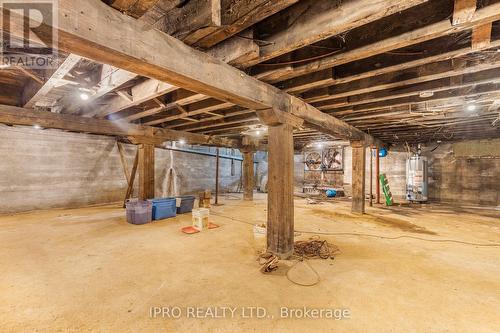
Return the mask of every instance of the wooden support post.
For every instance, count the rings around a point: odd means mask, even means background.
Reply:
[[[371,148],[369,149],[370,153],[370,183],[369,196],[370,194],[369,203],[370,207],[373,207],[373,154],[374,150]]]
[[[366,158],[365,151],[365,145],[361,142],[351,142],[352,152],[352,212],[358,214],[365,214],[365,169],[366,165],[365,158]]]
[[[473,49],[476,50],[487,48],[491,44],[492,28],[492,24],[491,22],[481,25],[473,27],[472,32],[472,44],[471,44]]]
[[[243,188],[244,192],[243,199],[249,201],[253,201],[254,183],[254,152],[250,150],[243,150],[243,168],[242,172],[243,176]]]
[[[375,171],[376,177],[376,203],[378,204],[382,203],[380,201],[381,197],[380,188],[380,165],[379,148],[377,147],[375,151],[376,155],[376,173]]]
[[[219,185],[220,159],[220,150],[221,149],[217,148],[216,159],[216,175],[215,194],[215,200],[214,204],[216,205],[220,204],[218,203],[219,191]]]
[[[294,238],[294,206],[293,197],[294,163],[293,126],[289,124],[282,124],[269,127],[269,138],[268,149],[269,155],[268,178],[268,213],[267,236],[267,247],[268,251],[284,259],[288,258],[293,254]]]
[[[127,184],[130,184],[131,179],[130,177],[128,165],[125,155],[123,147],[121,143],[117,141],[117,145],[120,156],[121,161],[124,172],[127,182]]]
[[[139,144],[139,156],[138,160],[139,166],[139,199],[142,200],[153,199],[155,195],[155,153],[155,148],[153,144]]]
[[[139,151],[137,150],[135,157],[133,166],[130,177],[130,181],[128,184],[127,190],[124,201],[123,208],[125,208],[127,200],[130,199],[133,193],[133,189],[137,171],[138,165]]]

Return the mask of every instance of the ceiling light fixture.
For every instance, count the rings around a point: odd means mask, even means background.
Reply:
[[[263,126],[254,126],[256,127],[251,127],[248,129],[242,132],[241,134],[245,136],[258,137],[262,136],[260,135],[266,135],[264,134],[268,131],[267,127]]]
[[[40,125],[36,124],[32,126],[34,127],[33,128],[37,130],[43,129],[42,128]]]
[[[476,110],[476,105],[471,104],[467,106],[467,111],[470,111],[471,112]]]
[[[80,96],[81,99],[85,101],[89,99],[89,95],[85,93],[81,93]]]
[[[434,92],[430,91],[422,91],[424,92],[420,92],[419,97],[422,98],[428,98],[433,96],[434,94]]]
[[[178,141],[180,145],[185,145],[186,144],[186,140],[185,139],[181,139]]]

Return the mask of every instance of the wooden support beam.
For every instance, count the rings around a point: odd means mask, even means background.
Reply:
[[[294,172],[294,156],[293,127],[287,123],[269,127],[268,152],[269,150],[268,183],[268,211],[267,234],[267,247],[268,251],[284,259],[288,258],[293,254],[294,240],[294,207],[293,194]]]
[[[302,94],[302,98],[310,103],[316,102],[326,99],[340,98],[363,94],[378,91],[391,89],[395,95],[401,94],[405,91],[404,86],[415,85],[430,81],[441,82],[436,80],[443,79],[460,75],[466,75],[500,67],[500,54],[492,53],[483,54],[477,53],[477,57],[460,57],[427,64],[404,70],[392,72],[358,80],[342,84],[336,84],[329,87],[326,92],[322,89],[320,89]],[[469,75],[473,80],[475,76]]]
[[[454,0],[454,9],[452,21],[452,25],[457,25],[465,23],[471,21],[472,18],[476,10],[477,0]]]
[[[490,22],[485,24],[474,27],[472,33],[472,48],[475,50],[489,47],[491,43],[492,26],[492,22]]]
[[[242,169],[243,177],[243,199],[249,201],[253,201],[254,183],[254,151],[250,150],[243,150],[243,171]]]
[[[219,43],[224,40],[231,40],[229,37],[239,33],[260,21],[284,9],[299,1],[297,0],[275,0],[271,1],[267,0],[249,0],[244,1],[221,1],[221,27],[214,29],[211,33],[197,41],[194,45],[203,48],[209,48]],[[252,59],[258,56],[256,54]]]
[[[54,88],[59,85],[61,79],[63,79],[78,63],[81,59],[81,57],[74,54],[70,54],[59,67],[52,74],[42,86],[37,90],[35,94],[31,96],[27,96],[26,102],[24,104],[24,108],[32,108]],[[28,87],[25,91],[29,91]]]
[[[221,0],[193,0],[186,2],[181,6],[172,9],[160,20],[154,26],[160,30],[183,41],[188,45],[191,45],[215,31],[222,25],[221,18],[222,13],[221,8]]]
[[[291,8],[288,14],[290,22],[294,22],[289,27],[265,39],[267,45],[262,47],[260,56],[248,65],[253,65],[276,57],[327,38],[337,35],[417,5],[425,2],[428,0],[398,1],[387,0],[377,1],[370,0],[338,1],[327,1],[308,0],[300,2]]]
[[[140,18],[148,11],[156,5],[160,0],[110,0],[110,5],[118,10],[127,14],[135,18]]]
[[[130,177],[128,165],[125,155],[123,147],[121,143],[117,141],[117,146],[119,153],[123,169],[125,177],[127,181],[128,186],[129,185],[131,181],[131,177]]]
[[[128,184],[123,206],[125,209],[127,200],[131,198],[133,194],[133,190],[137,171],[139,158],[139,149],[137,149],[132,169],[130,176],[130,181]]]
[[[426,103],[426,102],[446,100],[451,98],[462,97],[471,97],[486,93],[491,93],[500,91],[500,84],[496,83],[488,83],[474,86],[474,83],[471,84],[465,87],[446,90],[435,92],[431,97],[421,97],[417,94],[407,97],[403,97],[392,99],[386,99],[376,102],[371,102],[363,104],[342,106],[343,107],[319,107],[322,109],[337,116],[349,114],[358,114],[369,111],[373,111],[404,106]],[[345,120],[348,118],[344,117],[342,118]]]
[[[360,142],[351,142],[352,152],[352,212],[356,214],[365,214],[365,181],[366,155],[366,151],[364,143]]]
[[[455,26],[448,19],[414,30],[370,44],[362,46],[352,50],[336,54],[317,60],[294,66],[293,70],[281,78],[282,81],[341,65],[359,60],[364,59],[393,50],[402,48],[427,41],[454,33],[468,30],[475,26],[496,21],[500,19],[500,3],[495,3],[482,8],[474,13],[472,19],[468,22]]]
[[[155,196],[155,148],[153,144],[140,144],[138,148],[139,155],[138,159],[139,181],[139,199],[142,200],[153,199]]]
[[[90,94],[88,100],[84,101],[78,98],[75,99],[71,94],[64,97],[57,103],[62,106],[63,113],[75,114],[79,113],[84,114],[80,109],[85,106],[87,108],[91,107],[95,109],[94,101],[95,101],[116,89],[127,82],[137,77],[137,74],[124,70],[106,64],[102,66],[100,79],[94,94]]]
[[[297,98],[282,92],[278,89],[255,79],[228,65],[201,52],[194,50],[178,40],[155,29],[144,30],[144,24],[121,14],[98,0],[89,0],[79,3],[78,8],[72,0],[59,0],[59,21],[57,27],[46,26],[37,33],[41,36],[55,28],[59,35],[58,49],[70,52],[136,73],[207,95],[247,108],[258,110],[272,108],[298,116],[324,133],[335,135],[343,138],[377,142],[374,138],[339,120],[325,114]],[[23,30],[20,26],[8,27],[8,32],[22,38],[24,34],[16,35]],[[127,47],[123,47],[124,43],[122,36],[126,36]],[[104,25],[107,29],[98,29]],[[34,25],[41,22],[30,22]],[[8,11],[3,7],[1,11]],[[18,15],[16,12],[9,15]]]
[[[229,64],[236,67],[241,67],[251,59],[258,57],[260,48],[253,39],[253,30],[249,29],[248,31],[243,32],[239,35],[229,39],[215,46],[207,51],[208,54]]]
[[[167,83],[152,79],[143,82],[131,88],[130,98],[124,98],[119,94],[111,99],[104,105],[97,107],[89,112],[86,112],[82,115],[87,117],[96,116],[102,118],[106,116],[140,104],[160,96],[161,96],[178,88],[177,87]]]
[[[153,143],[160,144],[166,141],[175,141],[183,138],[187,143],[192,144],[237,148],[241,145],[238,140],[216,137],[187,132],[137,125],[121,121],[110,121],[101,119],[87,118],[79,116],[37,111],[4,105],[0,105],[0,123],[14,125],[39,126],[43,128],[48,128],[65,130],[83,133],[89,133],[113,136],[138,138],[143,140],[147,140]]]

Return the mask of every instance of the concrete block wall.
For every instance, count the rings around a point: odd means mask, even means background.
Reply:
[[[500,139],[495,140],[480,140],[460,142],[452,144],[442,144],[431,154],[427,154],[429,161],[429,194],[431,200],[467,205],[477,205],[500,206]]]
[[[10,213],[50,208],[70,208],[122,201],[127,185],[115,139],[111,137],[70,133],[57,130],[41,130],[25,127],[11,127],[0,124],[0,214]],[[173,164],[176,171],[179,195],[193,194],[200,190],[215,190],[215,157],[160,149],[156,149],[156,196],[164,195],[165,176],[173,158]],[[233,176],[231,172],[231,160],[221,158],[220,171],[221,191],[235,190],[240,182],[241,172],[241,161],[234,160]],[[125,147],[129,168],[132,167],[136,147],[130,145]]]
[[[500,206],[500,139],[493,140],[477,140],[465,141],[448,144],[440,144],[438,148],[434,150],[439,144],[430,144],[423,148],[423,153],[429,160],[429,197],[431,201],[443,202],[466,205]],[[380,159],[380,172],[385,173],[389,181],[390,188],[396,202],[405,202],[406,172],[406,161],[408,154],[403,147],[393,147],[388,156]],[[352,171],[352,149],[347,145],[344,149],[344,167],[343,184],[347,196],[351,195]],[[303,158],[297,153],[295,162],[296,174],[295,180],[297,189],[302,186],[303,176]],[[370,170],[370,150],[367,148],[366,159],[366,193],[369,194]],[[375,156],[373,162],[374,171],[373,186],[373,194],[376,190],[375,161]]]

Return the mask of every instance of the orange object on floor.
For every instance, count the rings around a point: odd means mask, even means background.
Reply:
[[[200,232],[201,231],[192,226],[182,227],[181,231],[186,234],[195,234]],[[220,226],[213,223],[209,222],[208,228],[209,230],[219,228]]]
[[[184,233],[187,234],[195,234],[200,232],[199,230],[191,226],[187,226],[189,227],[184,227],[180,230]]]

